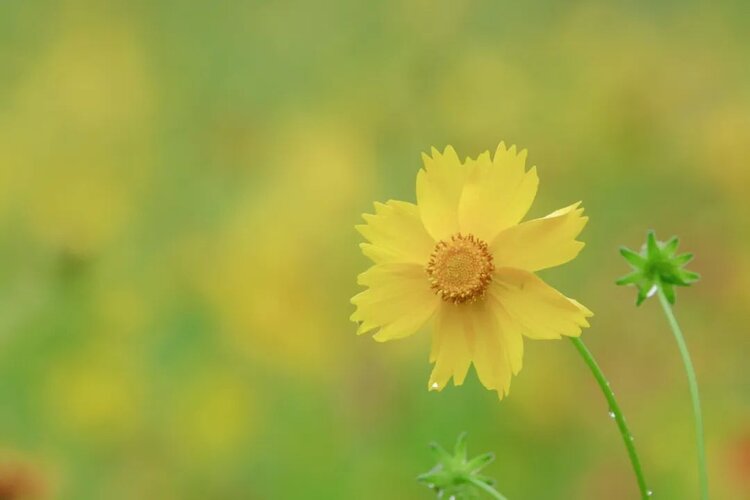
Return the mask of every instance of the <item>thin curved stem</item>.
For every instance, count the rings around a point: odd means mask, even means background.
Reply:
[[[644,477],[639,458],[635,449],[634,440],[608,381],[591,353],[587,348],[580,338],[575,338],[571,337],[570,339],[589,368],[594,376],[608,403],[610,411],[610,415],[614,418],[616,422],[624,443],[637,480],[642,499],[650,499],[652,492],[648,488]]]
[[[675,317],[670,303],[661,288],[659,287],[659,299],[674,335],[685,367],[689,385],[695,422],[696,442],[697,446],[700,488],[701,499],[708,500],[708,478],[705,451],[703,423],[697,380],[688,349],[684,337]]]
[[[466,478],[470,483],[484,491],[494,498],[498,500],[507,500],[507,498],[498,492],[490,485],[474,477],[470,476]]]

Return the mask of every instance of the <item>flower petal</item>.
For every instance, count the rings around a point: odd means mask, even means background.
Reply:
[[[498,303],[493,308],[500,325],[501,337],[507,353],[511,369],[513,375],[517,375],[521,370],[523,362],[523,338],[522,334],[523,328],[520,323],[512,318],[502,305]]]
[[[524,270],[509,268],[497,268],[489,293],[499,301],[512,318],[520,324],[524,335],[533,339],[559,339],[562,335],[575,337],[579,336],[583,327],[589,327],[586,318],[594,314],[577,302],[566,297],[533,274]]]
[[[560,265],[569,261],[576,257],[585,244],[575,239],[580,233],[588,221],[588,217],[582,216],[584,208],[579,208],[580,202],[556,211],[542,218],[527,221],[502,231],[491,243],[490,248],[496,267],[512,267],[531,271],[535,271]]]
[[[525,172],[526,149],[518,153],[514,145],[508,150],[502,141],[491,161],[487,153],[481,155],[475,160],[468,160],[466,168],[467,176],[463,189],[458,208],[459,227],[462,232],[470,233],[487,242],[492,241],[499,232],[518,223],[527,213],[536,195],[538,180],[535,167]]]
[[[433,346],[431,356],[435,363],[428,384],[428,390],[442,390],[452,376],[456,385],[462,385],[471,363],[471,356],[465,323],[464,305],[444,302],[440,304],[434,327]]]
[[[459,231],[457,210],[466,174],[466,169],[461,163],[452,147],[448,146],[442,154],[433,147],[432,152],[432,157],[423,154],[424,169],[420,170],[417,176],[416,190],[417,202],[422,220],[427,231],[436,241],[446,239]]]
[[[391,200],[386,203],[375,203],[375,214],[364,214],[363,217],[367,223],[355,227],[370,242],[360,244],[363,253],[376,263],[401,262],[409,262],[425,265],[434,247],[435,243],[425,229],[420,217],[418,207],[412,203]]]
[[[461,385],[466,375],[469,366],[472,361],[481,383],[490,390],[496,390],[500,398],[508,394],[513,373],[517,374],[521,367],[523,354],[523,341],[520,333],[521,327],[509,317],[497,301],[488,299],[466,304],[441,304],[434,331],[431,361],[436,363],[429,382],[430,390],[442,390],[453,375],[455,385]]]
[[[428,321],[435,311],[440,301],[431,289],[423,267],[415,264],[401,263],[387,263],[374,266],[358,276],[358,283],[370,287],[353,297],[350,301],[358,307],[350,319],[360,324],[357,334],[362,334],[375,329],[380,329],[374,336],[375,340],[382,341],[404,338],[416,332]]]
[[[523,345],[519,327],[513,325],[510,319],[500,306],[498,302],[489,298],[471,305],[476,311],[472,319],[475,340],[472,352],[474,366],[481,383],[488,389],[496,390],[500,400],[509,393],[512,375],[520,371],[523,354]]]

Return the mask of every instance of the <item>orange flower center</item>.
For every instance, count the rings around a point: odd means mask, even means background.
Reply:
[[[491,280],[494,269],[492,256],[489,252],[487,243],[474,237],[470,234],[465,236],[459,233],[454,235],[447,241],[440,241],[436,244],[426,268],[433,289],[443,300],[455,303],[463,303],[469,301],[474,301],[483,296]]]

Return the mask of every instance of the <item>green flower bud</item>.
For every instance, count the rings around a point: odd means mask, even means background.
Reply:
[[[431,443],[430,446],[438,463],[428,472],[420,475],[417,479],[433,489],[439,498],[453,498],[457,500],[471,500],[479,498],[479,493],[474,483],[478,481],[490,486],[494,485],[494,480],[478,473],[494,460],[494,453],[486,453],[469,460],[467,456],[466,442],[467,434],[463,433],[459,436],[452,455],[437,443]]]
[[[638,289],[638,294],[635,305],[640,305],[645,299],[654,295],[660,288],[670,303],[674,305],[675,299],[674,286],[688,286],[700,279],[700,275],[682,267],[693,259],[692,253],[675,254],[680,240],[676,236],[666,242],[657,241],[654,231],[649,231],[646,242],[638,253],[625,247],[620,248],[620,253],[628,262],[633,269],[633,272],[617,280],[616,285],[635,285]]]

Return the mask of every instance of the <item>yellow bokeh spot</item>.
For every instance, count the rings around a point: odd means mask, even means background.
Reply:
[[[96,252],[116,238],[132,219],[137,198],[149,169],[149,125],[152,114],[152,89],[148,78],[143,51],[131,28],[123,24],[103,26],[99,22],[71,22],[11,91],[11,104],[0,118],[0,218],[12,212],[19,216],[31,235],[43,244],[83,254]]]
[[[229,221],[201,252],[194,252],[194,263],[185,266],[194,275],[193,280],[212,306],[222,327],[223,336],[231,346],[255,361],[300,374],[330,374],[330,363],[340,358],[335,354],[339,344],[330,336],[337,330],[336,321],[341,319],[329,305],[330,295],[312,292],[321,288],[330,277],[329,241],[319,235],[347,223],[358,193],[367,182],[363,175],[370,160],[367,145],[353,132],[332,121],[327,124],[291,124],[281,148],[272,155],[273,189],[263,191],[260,199],[251,195],[246,196],[247,203],[237,207]],[[339,305],[347,299],[341,295]]]
[[[189,454],[191,460],[204,461],[219,460],[230,456],[242,450],[247,441],[256,431],[257,423],[254,400],[247,385],[240,379],[227,373],[218,373],[213,371],[182,382],[169,402],[168,434],[172,438],[174,447],[179,450]]]
[[[52,366],[47,374],[45,398],[50,411],[49,415],[54,417],[55,422],[64,428],[77,432],[83,438],[104,442],[116,442],[126,439],[134,434],[139,428],[144,392],[143,381],[132,365],[122,356],[96,348],[90,348]]]

